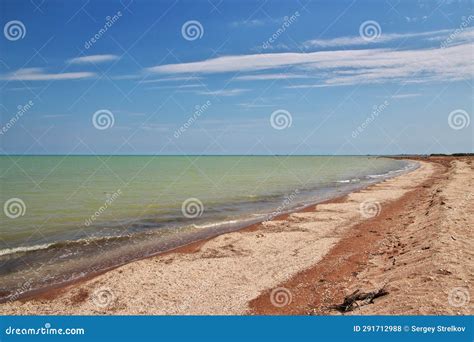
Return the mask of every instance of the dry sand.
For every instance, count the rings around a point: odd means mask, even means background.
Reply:
[[[447,298],[452,288],[457,287],[471,289],[473,282],[473,252],[472,221],[473,203],[472,199],[473,177],[472,160],[459,160],[447,171],[444,165],[424,161],[417,170],[369,187],[340,199],[315,206],[304,211],[283,216],[248,229],[226,234],[161,255],[127,264],[94,278],[42,296],[27,300],[21,300],[0,305],[0,314],[229,314],[290,313],[297,314],[320,313],[325,305],[322,293],[329,294],[325,298],[334,304],[354,288],[369,290],[389,283],[390,294],[359,310],[360,314],[407,313],[472,313],[472,303],[454,308],[448,304]],[[325,287],[320,286],[320,274],[312,272],[319,265],[337,275],[333,283]],[[398,215],[390,219],[398,224],[369,227],[371,222],[384,218],[388,214]],[[368,257],[358,261],[359,272],[350,272],[351,255]],[[324,264],[331,255],[343,248],[346,254],[335,263]],[[403,212],[397,211],[396,202],[414,207]],[[369,256],[369,249],[376,250],[375,254]],[[414,201],[414,194],[424,197]]]
[[[409,215],[413,222],[401,229],[393,230],[392,234],[381,241],[379,252],[370,259],[368,268],[358,276],[357,284],[352,284],[351,290],[357,287],[368,288],[377,288],[386,283],[391,295],[379,299],[375,305],[365,306],[354,312],[358,314],[450,314],[472,315],[474,311],[474,179],[473,159],[468,162],[455,160],[452,165],[428,190],[429,196],[410,211]]]
[[[473,158],[429,158],[434,163],[434,175],[397,200],[386,204],[378,217],[354,225],[330,252],[320,262],[279,285],[291,290],[293,297],[292,304],[277,309],[269,300],[270,292],[266,291],[250,303],[253,314],[338,314],[331,306],[343,303],[344,299],[355,291],[374,292],[384,287],[390,294],[374,300],[373,304],[357,306],[350,314],[379,315],[424,314],[473,314],[474,256],[474,206],[473,199],[474,181]]]

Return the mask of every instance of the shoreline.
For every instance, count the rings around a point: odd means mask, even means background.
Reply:
[[[235,232],[248,232],[256,230],[262,223],[267,221],[282,220],[288,218],[290,214],[309,212],[314,206],[325,204],[338,203],[344,200],[349,194],[363,190],[387,180],[395,178],[414,171],[419,168],[420,164],[416,163],[410,168],[398,169],[387,172],[380,180],[365,184],[355,189],[345,189],[339,194],[334,193],[329,198],[301,205],[283,210],[274,212],[267,214],[272,218],[262,219],[250,224],[246,224],[236,228],[224,229],[217,231],[203,231],[195,233],[188,241],[181,245],[176,241],[176,246],[141,256],[131,256],[127,261],[115,264],[111,264],[102,269],[93,269],[83,275],[78,276],[74,278],[54,283],[21,293],[12,292],[15,299],[25,301],[37,299],[54,297],[57,292],[62,292],[71,287],[81,284],[128,264],[147,259],[167,255],[171,253],[191,253],[207,242],[219,236]],[[11,302],[11,298],[4,297],[0,300],[0,304]],[[413,162],[413,160],[402,158],[393,158],[409,162]],[[391,158],[384,156],[378,156],[378,158]]]
[[[245,250],[240,250],[232,244],[226,244],[222,246],[222,242],[238,235],[249,235],[253,245],[252,252],[260,252],[256,248],[259,240],[268,228],[278,233],[279,222],[291,221],[296,216],[303,215],[296,221],[301,221],[307,215],[319,214],[318,207],[345,205],[349,197],[365,192],[370,192],[370,189],[382,186],[388,182],[392,182],[405,177],[405,182],[413,178],[414,174],[427,167],[428,163],[423,163],[424,166],[407,173],[373,184],[366,188],[316,205],[311,205],[304,209],[295,213],[288,213],[280,215],[272,221],[251,225],[236,232],[228,233],[211,238],[194,242],[157,255],[123,265],[88,279],[81,279],[71,284],[14,302],[9,302],[0,306],[0,311],[18,314],[39,312],[60,313],[76,313],[87,314],[102,313],[137,314],[156,313],[147,309],[131,311],[125,308],[103,308],[95,306],[90,307],[90,299],[95,295],[91,284],[104,283],[102,278],[114,277],[123,273],[134,272],[137,267],[141,269],[151,263],[173,264],[174,259],[180,259],[184,263],[193,264],[193,258],[198,254],[203,254],[203,248],[205,256],[198,256],[198,260],[213,259],[231,259],[236,256],[245,255]],[[245,313],[248,309],[245,301],[239,311],[232,309],[227,310],[204,308],[197,312],[185,310],[183,306],[177,310],[157,312],[159,314],[220,314]],[[316,255],[318,259],[322,258],[339,240],[341,234],[337,233],[336,236],[323,238],[311,237],[316,242],[322,243]],[[316,260],[313,252],[309,251],[303,268],[298,261],[293,265],[294,269],[290,273],[282,272],[277,278],[285,278],[313,265]],[[314,235],[304,231],[302,238],[295,238],[296,243],[308,245],[307,236]],[[358,206],[351,205],[350,219],[359,218]],[[259,285],[254,288],[255,297],[265,288]],[[85,304],[89,307],[85,310],[74,306],[78,304]],[[288,233],[283,230],[279,233],[292,237],[291,228]],[[329,229],[324,229],[326,234],[337,228],[337,224]],[[268,259],[268,252],[263,251],[262,260]],[[219,244],[218,249],[208,248],[213,244]],[[43,307],[43,303],[51,305],[56,309]],[[173,272],[182,272],[189,267],[185,266],[179,270]],[[20,307],[34,305],[29,309],[24,310]],[[320,229],[320,226],[312,228],[313,232]],[[116,297],[122,297],[110,288]],[[61,302],[60,308],[55,306],[56,302]],[[344,230],[351,226],[347,221]],[[274,282],[274,279],[267,279],[268,282]],[[255,237],[254,233],[263,231]],[[252,257],[247,260],[252,263]],[[313,225],[310,219],[309,226]],[[128,293],[123,295],[128,298]]]
[[[352,193],[308,207],[298,212],[282,214],[271,221],[255,224],[233,232],[194,242],[160,254],[126,264],[89,279],[83,279],[73,284],[32,297],[0,305],[0,312],[4,314],[117,314],[121,315],[140,314],[176,315],[281,314],[301,315],[316,314],[339,314],[327,307],[340,303],[345,296],[357,289],[364,291],[375,290],[383,286],[386,275],[391,274],[388,295],[352,313],[361,314],[438,314],[473,313],[469,307],[454,308],[448,305],[448,289],[471,285],[474,281],[473,262],[459,261],[457,253],[474,261],[473,239],[462,225],[473,224],[467,213],[473,202],[458,197],[474,186],[472,158],[417,158],[421,166],[416,170],[388,179]],[[360,204],[375,198],[380,203],[381,211],[372,218],[361,217]],[[271,300],[273,290],[283,289],[290,291],[290,302],[282,304]],[[427,230],[441,225],[444,221],[456,224],[457,232],[451,232],[449,226],[442,228],[448,232],[440,237],[437,231]],[[440,300],[434,301],[429,297],[438,283],[444,284],[444,288],[437,289]],[[434,304],[424,303],[421,310],[411,303],[421,298]],[[405,289],[418,291],[415,296]],[[462,210],[455,208],[458,203],[463,206]],[[416,266],[416,272],[406,272]],[[438,264],[429,264],[433,258]],[[422,220],[431,220],[429,224]]]
[[[371,229],[371,224],[378,227],[377,223],[387,219],[396,207],[400,206],[414,196],[417,189],[415,188],[396,200],[386,205],[381,213],[375,217],[355,224],[351,229],[322,260],[313,266],[297,274],[287,281],[278,285],[282,288],[293,289],[292,292],[296,292],[295,288],[304,284],[312,283],[311,290],[292,296],[292,303],[281,308],[276,307],[269,302],[271,292],[266,291],[250,302],[251,313],[255,315],[280,315],[284,314],[295,315],[323,315],[334,314],[333,310],[328,307],[338,301],[333,297],[344,298],[341,293],[330,293],[332,298],[328,299],[328,288],[332,287],[329,291],[336,292],[335,285],[343,282],[357,275],[361,268],[360,265],[366,264],[368,253],[373,252],[373,245],[382,232]],[[433,176],[422,182],[421,187],[433,182]],[[305,299],[299,302],[293,302],[294,297],[300,298],[306,295]],[[316,296],[314,286],[322,287]],[[337,273],[332,269],[337,263]],[[312,307],[308,307],[308,302],[313,302]],[[436,170],[433,175],[440,172],[440,170]],[[345,294],[344,289],[338,289]],[[331,287],[326,283],[331,282]],[[340,262],[341,258],[344,262]]]
[[[472,196],[473,158],[430,157],[430,161],[437,164],[437,170],[429,179],[397,200],[386,205],[380,215],[370,220],[356,224],[321,261],[277,286],[292,292],[292,302],[282,307],[276,307],[270,302],[271,292],[266,290],[250,302],[250,313],[256,315],[332,315],[337,314],[374,315],[425,315],[429,314],[472,315],[474,310],[470,300],[474,283],[474,254],[472,248],[474,241],[468,227],[464,230],[462,225],[470,221],[463,207],[464,218],[455,207],[459,201],[466,207],[473,205],[455,196],[468,187],[467,200]],[[334,305],[340,305],[354,293],[376,293],[382,290],[388,294],[370,302],[358,301],[345,312],[335,310]],[[462,236],[465,246],[453,246]],[[446,210],[448,223],[444,225],[442,217]],[[445,195],[447,193],[453,194],[451,203]],[[449,213],[452,209],[456,211],[453,219]],[[444,226],[440,234],[438,226]],[[415,160],[428,160],[420,157]]]

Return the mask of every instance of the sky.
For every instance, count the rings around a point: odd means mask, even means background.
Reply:
[[[0,154],[389,154],[474,152],[473,94],[474,13],[472,1],[305,1],[231,1],[223,0],[165,1],[112,0],[90,1],[1,0],[0,15],[3,34],[0,38]]]

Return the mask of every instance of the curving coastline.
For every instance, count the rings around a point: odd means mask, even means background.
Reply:
[[[234,232],[192,243],[169,252],[124,265],[91,279],[85,280],[59,290],[51,291],[32,298],[5,303],[0,306],[0,312],[14,314],[246,314],[253,313],[252,300],[279,286],[299,273],[312,267],[324,258],[356,224],[371,220],[361,213],[362,203],[377,202],[382,210],[390,203],[398,200],[436,175],[437,165],[430,162],[421,162],[421,166],[412,172],[391,178],[340,198],[309,207],[299,212],[279,216],[274,219]],[[111,301],[99,307],[93,299],[106,293]]]
[[[293,192],[282,201],[279,206],[272,211],[264,213],[260,212],[249,204],[250,216],[233,220],[212,222],[192,225],[193,227],[162,228],[155,230],[133,233],[127,231],[127,235],[113,236],[98,236],[85,239],[57,241],[46,244],[16,248],[0,253],[0,263],[4,266],[0,274],[2,282],[0,289],[0,303],[14,299],[26,298],[90,278],[125,264],[162,253],[193,242],[211,238],[221,234],[237,231],[250,225],[271,220],[279,216],[302,210],[309,206],[341,196],[417,168],[417,163],[404,161],[397,169],[392,169],[382,173],[360,175],[356,182],[352,177],[348,183],[343,180],[333,183],[342,183],[334,186],[301,189]],[[21,272],[25,265],[43,272]]]

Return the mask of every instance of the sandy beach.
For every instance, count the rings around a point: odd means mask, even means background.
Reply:
[[[289,314],[341,314],[330,306],[342,303],[345,297],[357,290],[367,292],[385,289],[387,294],[366,305],[358,304],[349,314],[473,314],[474,255],[473,216],[474,165],[471,157],[433,157],[419,160],[420,167],[412,172],[395,177],[343,197],[307,208],[303,211],[277,217],[273,220],[204,241],[197,242],[160,255],[130,263],[93,278],[34,297],[1,304],[0,313],[20,315],[33,314],[87,315],[106,314],[196,315]]]

